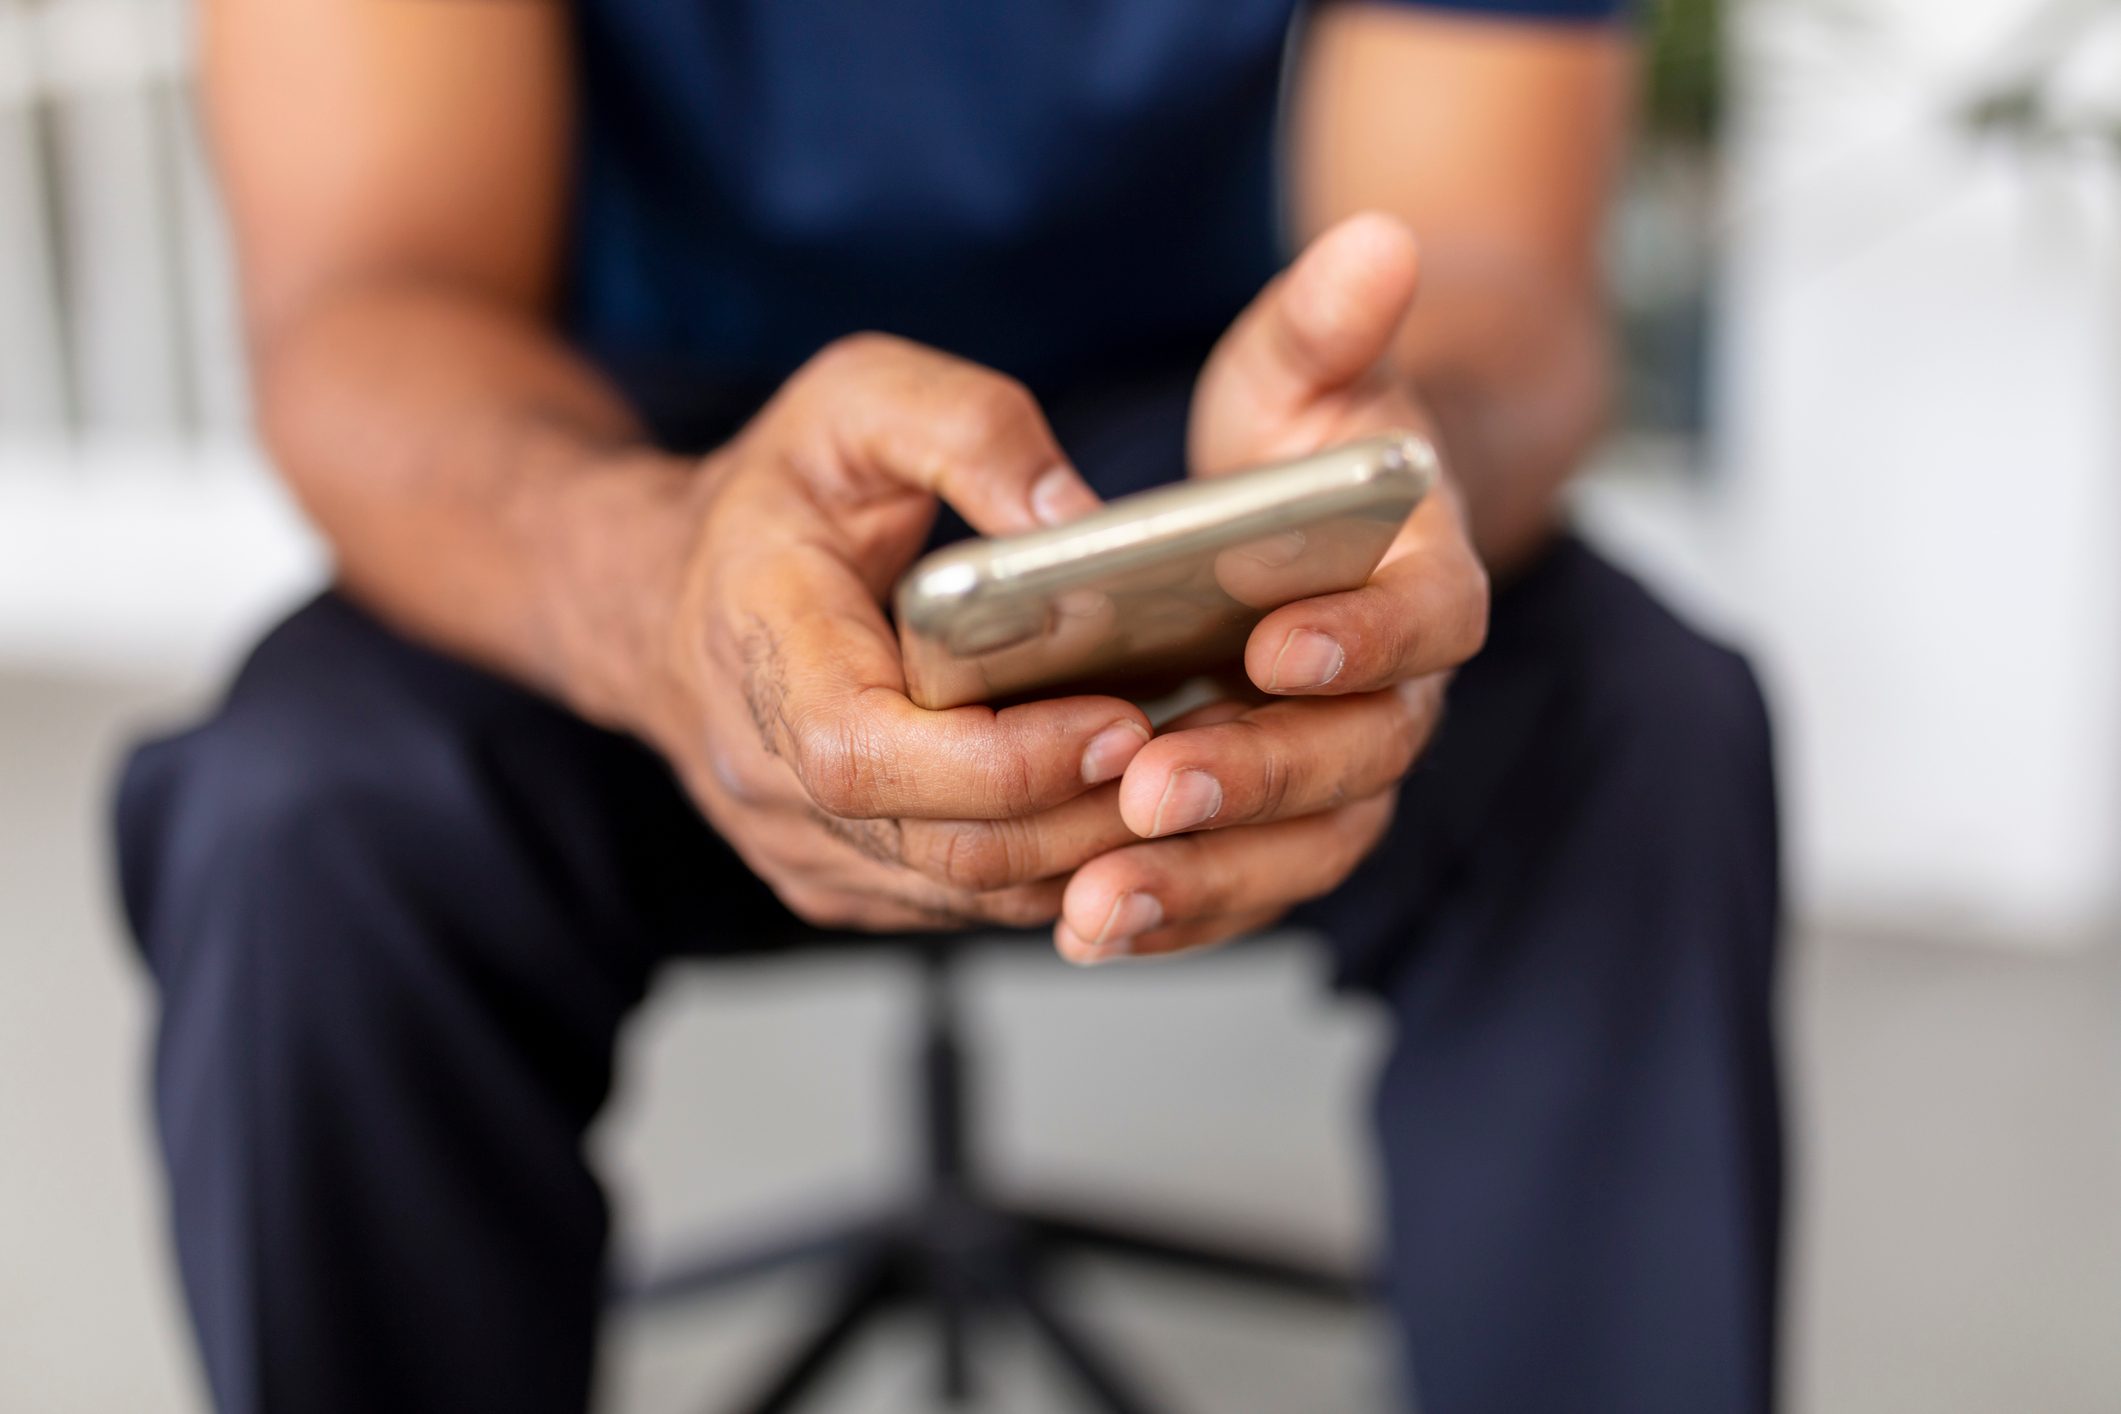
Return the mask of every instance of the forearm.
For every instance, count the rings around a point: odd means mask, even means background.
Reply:
[[[1476,546],[1492,570],[1505,574],[1528,559],[1553,531],[1561,488],[1592,449],[1604,428],[1612,382],[1611,355],[1602,300],[1593,280],[1559,275],[1539,262],[1429,241],[1423,248],[1421,292],[1396,349],[1398,365],[1433,412],[1469,509]]]
[[[1291,199],[1299,231],[1316,232],[1357,211],[1378,210],[1401,218],[1420,242],[1420,291],[1393,353],[1433,413],[1471,511],[1477,546],[1491,567],[1505,573],[1536,551],[1553,523],[1557,493],[1602,428],[1610,381],[1599,251],[1608,198],[1624,158],[1635,79],[1632,44],[1624,27],[1511,20],[1421,6],[1326,4],[1312,7],[1291,115]]]
[[[641,673],[665,647],[665,625],[690,532],[687,504],[697,493],[698,467],[648,450],[633,416],[619,395],[528,315],[431,283],[374,281],[311,299],[268,332],[255,349],[260,420],[270,454],[333,550],[342,587],[408,633],[505,673],[613,726],[633,726]]]

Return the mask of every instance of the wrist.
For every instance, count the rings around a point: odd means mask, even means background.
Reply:
[[[533,608],[548,682],[561,701],[589,721],[649,738],[671,688],[671,650],[685,575],[715,481],[715,464],[636,447],[603,450],[570,470],[553,494],[533,497],[528,519]]]

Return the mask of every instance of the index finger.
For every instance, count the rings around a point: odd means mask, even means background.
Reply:
[[[1266,615],[1249,635],[1244,659],[1248,677],[1262,690],[1279,695],[1356,693],[1372,691],[1458,666],[1478,651],[1487,633],[1488,579],[1464,532],[1456,506],[1447,495],[1433,495],[1418,508],[1369,582],[1358,589],[1297,601]]]
[[[1033,395],[1018,381],[967,360],[888,335],[866,334],[843,338],[815,358],[789,385],[801,417],[829,437],[834,462],[939,496],[983,535],[1016,533],[1071,520],[1097,508],[1100,501],[1063,453]]]
[[[1402,779],[1423,750],[1442,712],[1443,680],[1439,675],[1411,680],[1392,691],[1304,700],[1278,700],[1174,729],[1169,727],[1137,755],[1125,772],[1120,795],[1121,818],[1137,835],[1150,839],[1187,831],[1300,817],[1383,791]]]
[[[739,615],[744,695],[766,746],[789,762],[815,803],[829,814],[849,818],[995,819],[1019,816],[1062,804],[1097,784],[1118,778],[1152,733],[1141,709],[1114,697],[1076,696],[996,709],[977,704],[930,712],[908,700],[897,645],[883,614],[844,561],[825,550],[793,551],[747,583]]]

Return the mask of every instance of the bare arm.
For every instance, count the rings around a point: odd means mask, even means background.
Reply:
[[[237,239],[260,422],[273,460],[330,542],[345,586],[407,630],[529,682],[609,721],[627,718],[627,681],[673,596],[688,523],[672,506],[692,492],[694,469],[647,453],[625,403],[547,328],[562,225],[571,93],[563,6],[540,4],[455,5],[409,0],[209,0],[205,17],[207,111]]]
[[[1633,81],[1632,46],[1619,28],[1474,18],[1414,8],[1346,3],[1321,7],[1307,33],[1292,118],[1291,179],[1297,223],[1305,240],[1354,211],[1381,210],[1405,220],[1421,242],[1421,290],[1394,352],[1440,425],[1484,558],[1503,569],[1527,556],[1550,530],[1556,494],[1601,431],[1612,379],[1598,248],[1607,196],[1625,151]]]

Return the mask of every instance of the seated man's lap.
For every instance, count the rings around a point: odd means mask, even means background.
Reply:
[[[300,608],[259,643],[218,706],[196,727],[143,745],[127,764],[116,810],[122,891],[135,931],[159,972],[158,942],[228,892],[333,893],[322,864],[333,855],[360,854],[370,876],[404,892],[413,916],[458,951],[490,944],[503,954],[477,964],[493,971],[577,970],[589,959],[620,993],[637,993],[657,961],[673,952],[742,949],[784,936],[794,921],[697,814],[663,763],[634,741],[592,726],[539,695],[406,639],[334,591]],[[576,946],[539,953],[533,939],[576,934]],[[358,907],[358,902],[319,898],[320,907]]]
[[[1389,1242],[1388,1285],[1413,1360],[1412,1385],[1438,1408],[1763,1410],[1771,1397],[1780,1236],[1781,1146],[1771,1013],[1778,918],[1775,804],[1765,709],[1744,661],[1695,633],[1585,546],[1566,540],[1496,599],[1491,645],[1455,681],[1443,728],[1404,788],[1392,833],[1351,880],[1304,916],[1334,939],[1343,978],[1379,992],[1396,1025],[1373,1099]]]
[[[166,876],[240,857],[245,873],[298,863],[320,829],[368,833],[410,867],[437,865],[491,907],[504,877],[535,880],[576,923],[643,976],[662,956],[771,946],[803,931],[701,820],[666,768],[635,742],[591,726],[537,695],[407,640],[334,592],[307,604],[263,641],[207,722],[142,749],[129,767],[121,801],[120,840],[126,903],[146,935]],[[1743,661],[1697,635],[1580,542],[1567,538],[1497,597],[1490,647],[1457,677],[1443,730],[1405,786],[1398,818],[1380,851],[1340,890],[1300,914],[1334,939],[1344,980],[1378,983],[1408,956],[1424,921],[1503,872],[1525,885],[1539,837],[1570,828],[1595,780],[1635,772],[1634,811],[1645,819],[1706,808],[1725,812],[1772,873],[1773,824],[1764,712]],[[497,850],[550,864],[526,871],[478,869]]]
[[[1344,979],[1386,996],[1400,1027],[1377,1097],[1395,1298],[1425,1395],[1517,1388],[1525,1342],[1541,1343],[1565,1388],[1607,1378],[1614,1407],[1756,1408],[1771,1359],[1779,1160],[1767,1009],[1774,929],[1774,822],[1764,712],[1744,663],[1692,632],[1582,545],[1565,540],[1496,600],[1491,648],[1459,674],[1444,729],[1409,781],[1387,840],[1347,884],[1297,917],[1329,935]],[[176,1197],[187,1283],[209,1304],[252,1248],[216,1251],[233,1104],[251,1141],[308,1157],[376,1148],[344,1093],[387,1096],[383,1111],[438,1136],[491,1112],[542,1116],[533,1135],[466,1154],[482,1186],[578,1163],[576,1139],[603,1100],[615,1031],[665,957],[777,945],[808,933],[705,824],[662,763],[641,747],[486,673],[406,641],[345,599],[326,594],[270,634],[204,725],[142,748],[127,768],[118,817],[125,902],[164,992],[157,1093]],[[590,1288],[601,1225],[587,1199],[538,1219],[567,1249],[555,1286]],[[311,1223],[323,1180],[257,1236],[298,1284],[303,1246],[336,1229]],[[276,1089],[246,1101],[239,1080],[262,1064]],[[1577,1177],[1614,1174],[1594,1203]],[[491,1264],[463,1257],[466,1283]],[[1628,1302],[1609,1300],[1623,1270]]]

